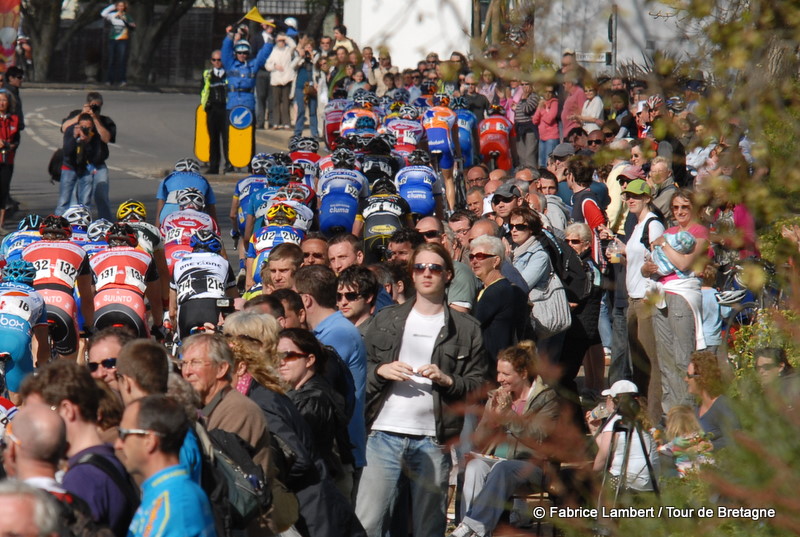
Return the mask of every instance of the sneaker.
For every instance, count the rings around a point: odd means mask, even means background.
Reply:
[[[469,526],[462,522],[448,537],[474,537],[478,535],[476,532],[472,530]]]

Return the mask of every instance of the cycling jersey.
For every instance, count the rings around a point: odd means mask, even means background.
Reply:
[[[400,164],[395,157],[388,155],[376,155],[368,154],[360,157],[362,164],[362,172],[367,178],[370,184],[373,184],[377,179],[386,178],[391,180],[400,169]]]
[[[433,106],[433,95],[421,95],[410,104],[415,107],[422,111],[426,110]]]
[[[469,167],[473,166],[475,145],[474,134],[477,123],[477,119],[474,113],[466,109],[460,109],[456,111],[459,133],[459,143],[465,167]]]
[[[306,233],[292,226],[284,225],[269,225],[259,229],[254,233],[248,246],[246,257],[255,260],[252,265],[252,280],[257,283],[261,282],[260,270],[264,263],[268,260],[269,254],[273,248],[280,244],[287,242],[293,243],[299,245]]]
[[[419,121],[415,121],[398,118],[394,118],[386,125],[385,130],[395,136],[396,142],[394,146],[394,150],[401,154],[407,154],[415,150],[423,139],[425,134],[425,130]]]
[[[430,166],[409,166],[399,171],[395,180],[399,194],[408,202],[411,212],[423,216],[429,216],[433,214],[435,209],[435,196],[442,196],[442,186],[441,181]]]
[[[357,170],[351,170],[339,168],[332,168],[321,175],[318,182],[318,191],[321,197],[324,196],[323,192],[328,182],[335,181],[337,184],[345,182],[350,183],[356,191],[358,196],[365,199],[369,194],[369,183],[365,175]]]
[[[109,247],[106,241],[90,241],[81,245],[81,246],[87,254],[88,258],[91,259],[95,255],[100,252],[107,250]]]
[[[210,252],[189,252],[176,263],[170,286],[171,290],[176,293],[178,308],[178,333],[181,338],[187,336],[192,328],[202,325],[206,322],[217,324],[219,315],[216,305],[216,299],[225,297],[226,290],[236,286],[236,279],[228,261],[218,254]]]
[[[186,209],[169,214],[161,224],[161,234],[164,240],[166,261],[171,275],[174,270],[175,263],[192,250],[190,243],[192,235],[202,229],[212,231],[219,236],[219,229],[214,219],[205,213],[191,209]]]
[[[484,163],[489,163],[492,159],[490,153],[497,151],[499,155],[496,160],[496,164],[497,168],[509,171],[513,168],[511,155],[510,140],[514,134],[513,125],[505,116],[499,115],[492,115],[486,117],[479,125],[479,137],[480,153]]]
[[[146,315],[144,296],[147,283],[158,280],[158,273],[150,255],[134,247],[120,246],[110,248],[93,256],[90,261],[96,291],[94,300],[95,316],[95,328],[99,330],[111,326],[120,324],[129,327],[137,332],[138,337],[149,337],[145,321]]]
[[[447,107],[443,106],[434,106],[425,111],[423,118],[423,126],[425,129],[428,140],[428,144],[430,152],[437,151],[441,151],[439,165],[441,169],[452,169],[454,164],[454,150],[452,136],[452,128],[456,123],[457,117],[454,111]]]
[[[249,201],[247,206],[243,208],[245,219],[249,216],[255,217],[254,229],[261,226],[271,199],[276,194],[280,187],[264,184],[262,185],[257,185],[256,189],[252,190],[249,197]]]
[[[235,187],[232,199],[238,202],[238,206],[236,216],[240,234],[244,233],[246,220],[246,208],[249,207],[250,197],[253,193],[268,184],[266,176],[258,175],[251,175],[238,181]]]
[[[0,256],[8,263],[15,260],[20,259],[23,249],[31,243],[39,241],[42,237],[38,231],[25,230],[27,231],[16,231],[11,233],[4,238],[0,244]]]
[[[153,256],[155,251],[164,249],[164,243],[159,229],[154,225],[144,221],[131,221],[127,223],[136,231],[138,240],[138,248]]]
[[[160,183],[156,197],[160,200],[164,201],[164,205],[159,216],[159,221],[163,223],[166,216],[172,213],[181,210],[177,203],[177,195],[179,191],[189,188],[196,188],[204,195],[206,206],[216,204],[216,200],[213,190],[208,182],[202,175],[196,173],[185,171],[180,172],[172,172]]]
[[[336,148],[336,143],[340,133],[341,122],[344,112],[351,104],[347,99],[335,99],[328,102],[324,109],[324,126],[325,144],[331,152]]]
[[[297,211],[297,216],[291,226],[304,232],[309,231],[314,219],[314,211],[297,200],[290,200],[276,199],[272,198],[265,206],[263,211],[259,211],[258,220],[264,222],[261,219],[265,217],[269,209],[276,204],[283,204],[291,206]]]
[[[0,282],[0,331],[2,335],[0,339],[0,352],[6,352],[10,354],[11,360],[5,364],[5,375],[7,388],[13,392],[19,392],[23,378],[29,373],[33,371],[33,363],[31,349],[31,342],[33,334],[33,327],[47,324],[48,318],[43,297],[30,286],[15,282]]]
[[[340,136],[347,137],[349,134],[356,133],[356,124],[361,117],[368,117],[374,120],[376,129],[380,121],[378,116],[374,111],[361,108],[352,108],[344,112],[341,120],[340,131]],[[359,130],[358,133],[362,134],[370,132],[370,131]]]
[[[23,250],[22,258],[32,263],[37,270],[33,286],[42,296],[46,304],[49,323],[53,324],[51,332],[55,351],[64,355],[72,354],[77,350],[78,334],[76,310],[77,306],[73,293],[77,279],[81,276],[91,274],[86,252],[78,246],[67,241],[42,240],[29,245]]]
[[[317,153],[300,151],[290,152],[289,155],[294,163],[300,165],[304,171],[304,175],[303,182],[310,188],[314,189],[318,173],[317,163],[321,157]]]
[[[374,194],[361,202],[358,219],[364,221],[363,235],[365,250],[370,262],[377,262],[384,259],[384,250],[390,236],[396,231],[402,228],[404,217],[410,213],[410,208],[407,202],[401,196],[394,194]]]

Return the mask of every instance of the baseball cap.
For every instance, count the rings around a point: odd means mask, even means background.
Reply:
[[[629,183],[622,193],[626,193],[636,195],[646,195],[651,196],[651,189],[649,185],[644,180],[640,179],[635,179]]]
[[[574,155],[575,151],[574,146],[570,143],[561,143],[555,147],[555,148],[550,155],[556,158],[563,158]]]
[[[522,197],[521,193],[518,187],[512,184],[508,183],[504,183],[497,188],[493,194],[492,199],[498,196],[505,198],[518,197]]]
[[[623,176],[629,179],[643,179],[645,176],[644,172],[641,166],[628,164],[623,169],[618,175],[619,178]]]
[[[610,388],[601,392],[603,396],[609,396],[616,397],[621,394],[629,393],[638,394],[639,392],[637,386],[633,382],[626,380],[619,380],[613,384]]]

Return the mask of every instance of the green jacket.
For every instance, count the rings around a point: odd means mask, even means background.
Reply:
[[[472,316],[445,308],[444,324],[436,340],[430,363],[437,365],[442,372],[453,378],[453,385],[446,388],[433,383],[434,414],[436,425],[437,442],[442,443],[460,434],[463,423],[463,407],[460,411],[453,408],[465,402],[467,395],[479,389],[486,380],[489,357],[484,348],[479,324]],[[406,320],[415,302],[411,300],[399,305],[384,308],[376,315],[365,337],[365,344],[367,352],[366,420],[368,430],[379,414],[390,391],[390,381],[378,376],[376,372],[381,365],[398,360]]]

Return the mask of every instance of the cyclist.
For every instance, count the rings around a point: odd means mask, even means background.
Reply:
[[[347,137],[351,132],[355,132],[359,130],[358,123],[360,119],[365,118],[368,120],[362,122],[361,130],[370,130],[369,124],[374,131],[379,123],[378,115],[373,110],[377,101],[376,97],[368,92],[364,91],[353,98],[353,106],[344,113],[341,121],[340,132],[340,137]]]
[[[245,219],[245,229],[242,240],[245,244],[246,250],[254,231],[264,226],[264,221],[272,196],[281,188],[289,184],[292,179],[288,170],[284,164],[275,164],[268,169],[266,173],[267,180],[266,184],[259,184],[256,189],[252,191],[247,206],[244,207]]]
[[[309,203],[314,202],[313,198],[309,199],[309,191],[305,185],[300,183],[291,183],[281,188],[270,198],[270,206],[279,203],[283,203],[292,207],[298,212],[293,226],[304,232],[308,232],[312,227],[315,215],[314,211],[310,208]],[[312,191],[311,195],[314,195]]]
[[[298,213],[289,203],[278,202],[269,206],[265,216],[265,224],[255,232],[248,246],[246,264],[246,288],[250,289],[255,283],[261,283],[261,267],[268,259],[270,251],[279,244],[286,242],[291,242],[299,245],[306,233],[294,226]]]
[[[200,327],[206,323],[217,324],[219,319],[217,299],[226,297],[235,298],[237,293],[235,278],[227,260],[221,256],[222,244],[219,235],[209,230],[199,230],[191,238],[191,251],[176,263],[171,284],[169,314],[173,326],[177,327],[179,339],[188,336],[193,328]]]
[[[87,229],[92,220],[92,215],[88,208],[84,205],[73,205],[67,208],[62,215],[69,223],[71,227],[71,241],[80,246],[88,240],[87,233]]]
[[[409,155],[410,165],[400,170],[397,174],[395,180],[399,194],[408,202],[411,212],[416,219],[421,217],[435,215],[441,218],[443,216],[442,187],[441,181],[430,165],[430,158],[424,150],[416,150]]]
[[[372,194],[361,202],[352,233],[357,237],[363,236],[366,256],[365,261],[369,263],[378,262],[385,260],[384,252],[389,239],[394,232],[403,227],[412,227],[409,204],[398,193],[395,185],[390,178],[380,178],[372,185]]]
[[[325,144],[330,151],[334,151],[337,147],[338,140],[340,135],[341,122],[345,111],[351,104],[347,97],[347,91],[341,88],[336,88],[333,93],[333,99],[328,102],[324,109],[324,128]]]
[[[3,334],[0,338],[0,358],[4,363],[4,373],[6,385],[10,393],[11,400],[16,404],[20,402],[17,396],[23,378],[35,368],[32,357],[32,342],[35,338],[36,344],[37,364],[44,364],[50,359],[48,340],[48,319],[43,297],[32,287],[36,272],[34,265],[22,259],[16,259],[5,266],[2,271],[3,278],[0,284],[0,325]]]
[[[216,208],[216,199],[212,188],[206,179],[198,173],[190,171],[174,171],[162,180],[157,191],[157,219],[156,226],[160,227],[168,215],[180,209],[177,198],[179,192],[188,188],[195,188],[203,195],[205,202],[205,210],[212,218],[217,219]]]
[[[384,178],[391,180],[399,170],[401,166],[400,161],[391,153],[395,143],[394,135],[389,133],[385,133],[376,135],[367,145],[363,154],[357,157],[361,163],[361,171],[367,178],[370,185],[379,179]]]
[[[392,118],[385,123],[385,131],[394,135],[395,139],[394,150],[396,154],[405,157],[420,146],[425,146],[425,130],[419,120],[419,113],[417,109],[410,105],[402,105],[396,117]]]
[[[316,139],[309,137],[293,137],[290,141],[289,147],[290,151],[289,155],[294,163],[299,165],[303,168],[304,176],[303,180],[307,186],[313,189],[316,187],[316,182],[318,175],[318,171],[317,162],[321,159],[318,153],[319,147],[319,143]]]
[[[421,95],[412,102],[411,104],[423,111],[435,105],[434,104],[434,94],[436,93],[437,87],[436,82],[428,79],[422,81],[420,87]]]
[[[369,194],[368,180],[362,173],[354,169],[355,163],[355,156],[352,151],[342,148],[335,150],[332,156],[334,168],[322,174],[318,184],[320,195],[319,222],[320,230],[327,235],[331,235],[344,231],[351,232],[355,219],[358,212],[359,200],[366,199]]]
[[[189,172],[200,174],[201,168],[199,162],[193,158],[183,158],[176,162],[174,166],[173,171],[178,172],[188,171]]]
[[[93,304],[93,291],[87,254],[82,248],[70,242],[71,228],[67,220],[61,216],[51,215],[44,219],[40,228],[42,239],[29,245],[23,250],[22,258],[32,263],[36,269],[36,273],[33,286],[42,296],[46,304],[50,332],[54,351],[66,358],[75,358],[78,350],[79,340],[77,321],[77,307],[73,291],[76,286],[82,298],[81,312],[87,326],[92,326],[94,313]]]
[[[245,240],[239,240],[245,232],[246,217],[245,208],[249,206],[251,194],[268,184],[267,173],[273,163],[272,159],[265,153],[258,153],[251,160],[250,167],[251,175],[238,181],[235,187],[229,216],[232,223],[231,235],[236,244],[239,260],[240,273],[243,274],[245,257]]]
[[[111,225],[106,234],[107,249],[94,255],[89,261],[96,291],[94,302],[95,313],[94,326],[96,331],[113,326],[124,326],[129,328],[140,338],[148,337],[146,320],[145,293],[150,303],[154,323],[160,326],[163,318],[163,313],[160,288],[158,284],[158,272],[151,256],[141,249],[137,249],[138,239],[136,230],[129,224],[121,222]]]
[[[474,113],[468,109],[468,105],[466,101],[463,97],[456,97],[452,99],[451,108],[456,112],[459,131],[459,141],[461,148],[461,153],[464,160],[464,164],[467,168],[472,167],[475,160],[475,150],[477,145],[478,135],[478,121]]]
[[[511,138],[516,136],[513,125],[507,118],[505,109],[498,105],[491,105],[485,118],[479,124],[479,150],[483,161],[493,169],[511,170],[513,166],[511,152]],[[494,161],[494,168],[490,165]]]
[[[17,230],[4,237],[0,246],[0,257],[7,263],[20,258],[23,250],[26,246],[41,239],[39,231],[42,221],[41,215],[33,214],[29,214],[19,221]]]
[[[438,93],[433,96],[433,106],[425,111],[423,118],[423,126],[426,132],[430,151],[439,153],[438,167],[441,171],[444,180],[445,194],[448,206],[452,209],[455,205],[455,195],[454,170],[455,160],[461,158],[461,148],[459,138],[459,131],[456,113],[449,108],[450,96],[444,93]]]
[[[208,214],[200,212],[204,206],[205,200],[201,192],[193,188],[188,188],[178,193],[177,200],[180,210],[168,215],[161,224],[160,230],[164,243],[167,267],[171,275],[176,261],[191,250],[191,236],[199,230],[206,230],[211,231],[219,235],[219,231],[216,221]]]
[[[87,233],[88,241],[82,245],[82,247],[91,261],[92,256],[108,248],[108,244],[105,239],[106,233],[113,223],[105,219],[101,218],[92,222],[87,229]]]

